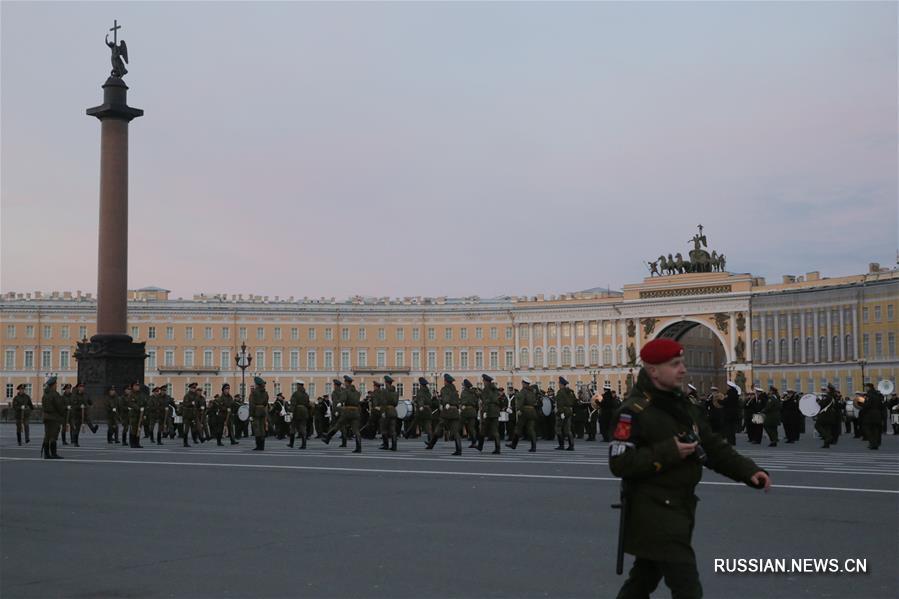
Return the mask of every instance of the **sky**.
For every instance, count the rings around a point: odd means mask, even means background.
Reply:
[[[146,111],[129,126],[129,288],[157,285],[185,298],[201,292],[320,297],[551,294],[638,282],[648,274],[645,261],[688,249],[697,224],[703,224],[710,248],[726,254],[728,269],[769,278],[818,270],[828,277],[866,272],[869,261],[895,267],[899,233],[897,159],[897,4],[892,2],[443,3],[3,2],[0,15],[0,291],[96,290],[100,124],[83,111],[100,103],[110,63],[103,37],[116,18],[129,48],[129,103]]]

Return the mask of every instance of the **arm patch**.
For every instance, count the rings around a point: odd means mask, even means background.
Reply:
[[[613,434],[613,438],[618,441],[626,441],[630,439],[632,426],[632,416],[627,413],[620,413],[616,427]]]
[[[611,457],[615,457],[624,453],[629,449],[633,449],[635,446],[633,443],[620,441],[613,441],[610,445],[609,452]]]

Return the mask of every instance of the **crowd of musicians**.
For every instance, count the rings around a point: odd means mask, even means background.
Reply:
[[[123,389],[108,387],[105,399],[107,443],[140,448],[142,439],[161,445],[164,439],[180,439],[184,446],[215,440],[217,445],[238,444],[240,439],[253,436],[258,450],[264,450],[267,437],[288,441],[288,447],[306,448],[310,437],[328,443],[339,434],[343,448],[353,440],[355,453],[362,452],[362,439],[381,439],[380,449],[396,451],[399,439],[421,438],[430,450],[440,441],[454,443],[454,455],[462,455],[462,439],[481,452],[488,441],[499,455],[502,440],[507,448],[516,449],[521,439],[529,442],[529,452],[536,452],[538,439],[556,439],[558,450],[574,450],[575,439],[609,441],[615,414],[621,401],[608,384],[600,391],[585,385],[575,394],[564,377],[558,377],[558,388],[544,389],[524,378],[519,389],[499,387],[486,373],[476,385],[466,378],[458,388],[453,376],[445,373],[440,391],[432,393],[427,379],[421,377],[413,399],[402,400],[390,375],[374,381],[372,389],[362,396],[350,375],[332,381],[332,393],[311,399],[300,380],[289,399],[279,392],[270,397],[264,380],[256,376],[247,398],[232,394],[228,383],[210,400],[195,382],[179,402],[169,395],[167,385],[150,389],[138,382]],[[770,446],[778,446],[781,425],[786,443],[795,443],[805,431],[806,419],[799,408],[800,394],[791,388],[782,394],[774,387],[743,392],[731,382],[723,393],[715,386],[704,398],[689,384],[688,397],[707,412],[711,427],[734,446],[739,433],[745,433],[750,443],[761,444],[766,433]],[[813,425],[825,448],[837,443],[843,428],[876,449],[889,421],[895,434],[899,434],[899,402],[894,393],[886,398],[870,383],[864,392],[846,399],[831,385],[821,389]],[[83,384],[63,386],[60,394],[55,377],[49,378],[41,400],[46,433],[41,453],[48,458],[57,457],[57,439],[77,447],[84,428],[96,433],[99,427],[91,421],[92,399],[86,395]],[[20,384],[11,404],[16,416],[18,444],[30,443],[29,416],[35,405]]]

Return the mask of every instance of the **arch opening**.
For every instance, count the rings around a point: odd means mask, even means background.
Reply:
[[[673,323],[661,330],[657,337],[674,339],[684,346],[684,355],[687,368],[687,375],[685,381],[693,385],[701,395],[708,394],[713,385],[724,391],[727,379],[727,353],[718,335],[709,327],[694,321],[685,320]]]

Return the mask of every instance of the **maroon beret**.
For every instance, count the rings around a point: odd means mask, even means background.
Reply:
[[[675,340],[667,338],[659,338],[651,341],[642,347],[640,353],[640,357],[645,364],[651,364],[655,365],[664,363],[674,358],[683,356],[684,350],[683,346]]]

